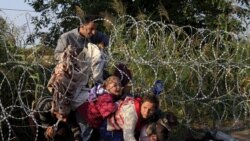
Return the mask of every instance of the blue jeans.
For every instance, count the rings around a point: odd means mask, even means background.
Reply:
[[[123,132],[121,130],[111,131],[107,131],[107,120],[104,120],[103,124],[100,126],[99,130],[101,138],[105,141],[124,141],[123,136]]]

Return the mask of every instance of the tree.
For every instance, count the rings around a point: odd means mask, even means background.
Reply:
[[[15,37],[11,32],[12,29],[11,28],[7,22],[4,18],[0,16],[0,25],[2,28],[0,30],[0,62],[4,62],[8,61],[9,56],[10,57],[8,53],[9,53],[14,50],[15,44]],[[13,27],[13,28],[15,32],[15,27]]]
[[[138,13],[146,14],[149,19],[154,20],[161,20],[161,21],[179,26],[184,26],[188,25],[192,26],[196,28],[206,28],[212,30],[221,30],[230,31],[238,33],[247,30],[242,23],[242,20],[250,17],[250,12],[249,5],[248,1],[244,0],[238,0],[236,2],[225,0],[168,0],[162,1],[164,0],[150,0],[146,2],[142,0],[130,1],[122,0],[128,6],[127,9],[134,9],[127,11],[128,14],[134,16],[138,16]]]
[[[170,0],[165,1],[161,0],[147,0],[146,2],[143,0],[115,0],[111,1],[93,0],[78,0],[74,1],[70,0],[57,0],[53,1],[37,0],[24,0],[33,7],[35,11],[41,12],[41,18],[35,17],[33,19],[33,24],[35,24],[35,35],[30,36],[29,41],[32,41],[36,37],[42,37],[45,44],[55,47],[56,41],[61,33],[69,30],[79,25],[79,20],[69,17],[72,16],[77,16],[87,14],[97,14],[105,17],[117,17],[120,15],[128,14],[139,19],[144,19],[161,21],[167,24],[174,24],[178,26],[182,26],[189,25],[198,28],[207,28],[213,30],[219,30],[232,31],[237,33],[246,30],[242,23],[242,19],[249,18],[250,12],[248,0],[238,0],[234,2],[226,0]],[[41,32],[44,27],[49,27],[49,33]],[[46,35],[53,35],[53,39],[49,36]]]

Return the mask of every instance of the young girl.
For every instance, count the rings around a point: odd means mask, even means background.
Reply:
[[[150,94],[146,95],[144,95],[143,98],[137,97],[138,98],[131,97],[127,97],[121,102],[119,104],[117,111],[113,114],[107,118],[107,124],[102,126],[101,125],[100,132],[101,136],[104,141],[136,141],[137,137],[137,132],[138,134],[141,129],[142,125],[144,125],[146,121],[154,116],[156,111],[157,111],[159,106],[159,102],[158,98],[154,95]]]
[[[120,98],[121,94],[121,87],[120,80],[118,77],[114,76],[110,76],[105,80],[103,85],[101,86],[103,87],[97,87],[98,90],[96,90],[97,96],[88,101],[84,103],[79,107],[78,106],[77,111],[81,116],[87,123],[90,127],[95,128],[97,128],[102,124],[103,120],[114,112],[115,112],[117,108],[117,104],[115,102]]]
[[[91,96],[93,97],[88,99],[90,100],[84,103],[79,107],[78,107],[76,111],[79,119],[79,117],[83,119],[82,123],[79,123],[82,131],[82,136],[86,141],[88,137],[89,138],[93,128],[97,128],[101,125],[105,118],[106,118],[110,115],[115,112],[117,108],[117,103],[116,105],[117,99],[118,101],[121,96],[121,86],[120,79],[115,76],[111,76],[106,79],[101,87],[99,87],[93,88],[97,90],[95,90],[96,96]],[[92,94],[91,92],[90,95]]]

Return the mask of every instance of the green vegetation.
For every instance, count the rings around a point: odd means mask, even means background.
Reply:
[[[199,129],[204,129],[225,128],[229,129],[249,127],[249,118],[250,70],[250,45],[249,41],[239,38],[238,33],[244,30],[240,25],[238,20],[232,17],[233,11],[241,17],[248,16],[249,10],[235,11],[228,1],[217,0],[193,1],[170,1],[162,2],[158,1],[143,3],[143,1],[135,0],[134,4],[129,6],[130,1],[114,1],[110,3],[104,1],[100,1],[93,3],[89,1],[80,2],[76,4],[68,0],[53,1],[47,3],[43,0],[35,1],[31,1],[25,0],[33,6],[35,10],[42,12],[42,19],[33,18],[36,26],[36,37],[42,37],[42,43],[32,48],[21,48],[17,46],[14,36],[4,20],[0,18],[0,24],[2,27],[0,34],[0,98],[0,132],[4,134],[4,139],[7,140],[14,137],[18,140],[32,140],[27,122],[27,118],[31,112],[32,101],[44,95],[50,95],[46,88],[47,82],[55,65],[53,58],[53,48],[60,33],[68,30],[77,26],[79,22],[69,21],[64,21],[60,23],[50,23],[51,17],[47,15],[49,11],[57,12],[57,18],[62,19],[68,16],[79,15],[87,13],[99,12],[93,14],[102,14],[113,23],[104,27],[111,38],[111,43],[107,50],[108,56],[108,70],[111,72],[115,64],[122,62],[127,64],[133,73],[132,90],[133,94],[145,94],[149,92],[155,80],[163,80],[165,89],[160,96],[161,106],[162,109],[172,111],[178,116],[181,124],[175,132],[179,138],[184,137],[186,131],[180,131],[185,127]],[[41,28],[48,26],[49,22],[52,26],[47,33],[39,32]],[[206,13],[204,18],[200,17],[202,13]],[[132,17],[124,14],[130,14],[137,18]],[[131,14],[127,9],[133,9]],[[162,5],[166,9],[164,14]],[[157,9],[161,7],[161,14]],[[112,12],[104,14],[106,10]],[[147,12],[142,12],[145,7]],[[83,7],[83,11],[79,9],[79,7]],[[241,125],[237,126],[240,120]],[[110,13],[114,17],[109,17]],[[139,9],[139,5],[143,5]],[[30,41],[34,40],[30,37]],[[67,7],[72,6],[72,9]]]
[[[228,0],[166,0],[149,0],[146,2],[143,0],[113,0],[109,1],[95,0],[84,0],[80,1],[64,0],[49,1],[43,0],[25,0],[25,2],[32,6],[35,11],[41,12],[40,18],[34,16],[32,21],[35,26],[35,34],[29,37],[29,41],[34,41],[34,38],[41,38],[45,44],[53,48],[55,47],[56,41],[61,33],[68,31],[73,28],[79,26],[80,22],[78,18],[80,18],[87,14],[91,14],[100,15],[115,24],[118,17],[126,15],[130,15],[138,20],[147,20],[160,21],[166,24],[172,24],[180,27],[185,26],[191,26],[197,28],[203,28],[213,30],[223,30],[237,33],[247,30],[243,25],[248,23],[241,23],[250,16],[249,2],[245,0],[238,0],[235,2]],[[101,28],[108,33],[110,33],[112,26],[109,22],[104,22],[104,27]],[[183,28],[189,35],[195,33],[196,31],[189,28]],[[48,28],[48,33],[44,32],[43,28]],[[52,34],[54,38],[50,38]]]

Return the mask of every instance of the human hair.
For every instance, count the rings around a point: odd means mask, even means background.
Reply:
[[[156,109],[160,108],[159,107],[159,100],[157,96],[152,94],[147,94],[143,96],[142,103],[147,102],[153,103]]]
[[[110,76],[105,80],[103,84],[103,88],[106,88],[108,84],[109,84],[116,80],[119,82],[120,82],[120,78],[116,76],[112,75],[113,76]]]
[[[81,24],[87,24],[94,21],[99,18],[102,18],[100,16],[94,15],[88,15],[84,16],[81,20]]]

